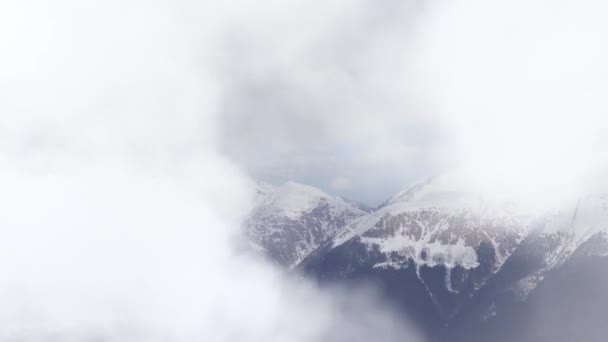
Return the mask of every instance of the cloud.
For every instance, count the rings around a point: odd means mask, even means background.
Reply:
[[[398,2],[353,1],[349,2],[331,1],[322,8],[311,6],[280,13],[280,28],[291,38],[281,39],[274,34],[262,35],[257,28],[268,24],[265,6],[252,12],[246,27],[231,32],[230,56],[223,71],[230,83],[224,105],[223,138],[224,150],[256,177],[279,182],[290,178],[325,187],[336,174],[346,175],[358,184],[375,184],[376,188],[384,187],[384,182],[390,182],[390,193],[408,185],[416,168],[433,169],[433,163],[412,156],[425,155],[433,143],[436,128],[428,124],[430,118],[417,108],[416,95],[410,90],[414,86],[405,73],[409,54],[407,41],[411,30],[412,20],[420,10],[415,1]],[[370,191],[358,193],[358,197],[380,203],[388,195],[384,189],[380,195],[370,186],[363,186]],[[398,174],[383,178],[383,183],[374,178],[374,172],[390,165]],[[398,160],[388,157],[395,147],[412,152],[400,155]],[[383,151],[376,147],[384,141],[394,141]],[[364,164],[374,159],[381,159],[379,164]]]
[[[412,328],[392,315],[389,307],[365,289],[322,289],[301,279],[295,279],[254,257],[237,252],[233,247],[242,216],[250,206],[252,183],[220,150],[219,138],[226,84],[233,84],[216,73],[227,31],[249,22],[248,11],[269,10],[265,19],[284,20],[274,11],[289,12],[289,4],[313,11],[303,1],[285,3],[240,1],[225,6],[214,2],[164,1],[109,1],[101,2],[59,1],[50,6],[43,1],[25,1],[0,4],[0,44],[8,48],[0,58],[0,90],[4,95],[0,103],[0,149],[0,272],[4,275],[0,287],[0,340],[45,341],[51,339],[74,341],[101,339],[109,341],[319,341],[418,340]],[[252,33],[277,33],[276,26],[259,24]]]
[[[346,190],[351,189],[353,185],[349,179],[344,177],[337,177],[332,180],[332,181],[330,185],[332,189],[337,190]]]
[[[307,39],[294,39],[275,44],[272,36],[259,35],[255,29],[235,32],[234,57],[240,68],[229,68],[232,81],[224,107],[224,149],[257,177],[278,179],[293,178],[323,186],[331,181],[336,173],[346,176],[356,184],[372,184],[361,197],[378,199],[416,179],[442,172],[458,172],[465,175],[461,181],[479,190],[503,196],[529,199],[540,206],[557,198],[575,197],[600,183],[608,160],[604,130],[608,127],[604,95],[608,82],[606,75],[606,50],[601,42],[608,29],[602,18],[608,11],[603,1],[585,0],[581,3],[553,2],[545,0],[500,2],[496,1],[464,0],[450,2],[439,0],[421,3],[413,1],[394,7],[361,1],[346,5],[337,12],[332,5],[317,25],[314,13],[304,10],[299,18],[286,25],[304,26],[297,34]],[[394,169],[379,180],[375,173],[388,168]],[[318,171],[330,163],[339,170],[332,172]],[[390,189],[374,195],[372,188]],[[261,24],[256,20],[251,20],[252,28]],[[390,141],[378,149],[378,141]],[[302,166],[301,159],[311,161]]]
[[[598,185],[608,160],[605,152],[608,142],[602,133],[608,126],[605,114],[607,107],[603,94],[608,84],[606,56],[608,51],[601,42],[608,29],[603,17],[608,11],[605,2],[589,0],[575,3],[539,0],[505,2],[465,0],[448,3],[443,1],[431,3],[426,14],[419,21],[417,39],[412,41],[418,66],[413,74],[428,104],[428,111],[436,113],[437,123],[447,138],[441,156],[446,169],[461,169],[470,185],[491,193],[531,200],[540,206],[559,198],[570,198]]]

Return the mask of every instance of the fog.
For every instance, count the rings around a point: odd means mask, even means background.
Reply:
[[[607,104],[604,94],[608,86],[608,50],[602,42],[608,30],[604,17],[608,9],[604,2],[591,0],[579,2],[557,1],[466,1],[435,1],[420,23],[416,46],[421,88],[449,143],[438,152],[446,169],[462,171],[472,186],[488,193],[523,200],[536,207],[554,205],[556,199],[573,198],[604,185],[602,177],[606,170],[608,140],[602,132],[608,127]]]
[[[600,1],[433,1],[385,2],[332,0],[314,4],[298,0],[257,2],[246,0],[224,3],[209,1],[68,1],[7,0],[0,4],[0,269],[0,340],[10,340],[211,341],[419,341],[414,328],[391,314],[391,308],[369,288],[322,289],[232,248],[242,219],[252,202],[254,177],[306,180],[373,202],[423,176],[453,172],[459,185],[502,198],[516,198],[536,207],[547,207],[602,186],[608,156],[606,92],[608,85],[606,4]]]
[[[555,198],[576,196],[598,186],[606,164],[607,141],[602,132],[607,128],[605,91],[607,86],[606,48],[602,42],[608,30],[604,18],[607,11],[604,2],[591,0],[576,3],[567,1],[451,1],[436,0],[368,5],[364,10],[352,11],[345,5],[329,24],[305,11],[292,18],[287,11],[280,13],[292,19],[284,26],[298,33],[283,41],[281,35],[263,36],[250,29],[234,34],[244,41],[233,60],[239,61],[229,94],[231,102],[223,107],[228,129],[224,143],[228,152],[252,174],[276,182],[294,179],[373,204],[381,202],[395,192],[429,176],[446,173],[460,173],[459,181],[471,189],[505,197],[529,200],[529,205],[540,207],[550,205]],[[348,179],[351,188],[337,188],[330,186],[335,179]]]
[[[248,11],[260,8],[255,2],[241,1],[226,5],[210,2],[170,1],[121,1],[91,2],[69,1],[10,1],[0,4],[0,40],[3,50],[0,60],[0,207],[0,303],[0,341],[96,340],[113,341],[323,341],[418,340],[412,327],[394,318],[389,307],[368,288],[321,289],[233,248],[232,242],[239,234],[240,220],[250,205],[252,181],[219,150],[220,122],[227,81],[221,67],[230,29],[247,23]],[[272,11],[283,11],[288,4],[268,3],[269,18],[281,18]],[[254,29],[262,35],[274,25]],[[308,8],[301,1],[292,4]]]

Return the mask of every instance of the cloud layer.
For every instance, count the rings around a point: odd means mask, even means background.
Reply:
[[[295,279],[251,256],[236,251],[232,246],[243,214],[249,206],[251,182],[219,149],[220,124],[226,87],[231,84],[219,70],[231,28],[248,23],[248,11],[261,8],[252,1],[240,1],[226,6],[213,2],[167,1],[108,1],[101,3],[58,1],[51,6],[42,1],[11,1],[0,4],[1,45],[7,48],[0,58],[0,176],[0,272],[4,277],[0,285],[0,341],[91,340],[128,341],[353,341],[417,339],[409,326],[396,320],[387,307],[366,289],[321,289],[300,279]],[[283,10],[286,5],[270,2],[266,11]],[[272,24],[255,30],[269,30]]]
[[[450,2],[438,0],[423,2],[382,3],[360,2],[345,4],[336,12],[332,6],[312,11],[306,7],[295,16],[291,11],[279,12],[285,32],[261,36],[253,19],[253,29],[234,32],[243,44],[235,44],[237,68],[233,68],[225,112],[225,150],[256,176],[273,180],[295,179],[324,187],[335,177],[344,176],[352,180],[353,189],[341,193],[376,203],[416,179],[439,173],[459,170],[468,176],[462,181],[489,192],[544,201],[548,198],[571,196],[590,186],[586,180],[598,181],[604,168],[608,143],[601,132],[607,129],[605,92],[608,82],[606,74],[606,50],[601,42],[608,29],[602,19],[608,11],[602,1],[586,0],[581,3],[553,2],[543,0],[510,2],[465,0]]]
[[[462,170],[472,184],[488,192],[532,200],[539,203],[565,197],[572,197],[599,186],[606,165],[608,141],[602,133],[608,126],[606,114],[608,107],[604,95],[608,86],[608,51],[601,42],[608,31],[608,26],[602,18],[608,11],[604,2],[590,0],[574,3],[562,1],[515,1],[505,2],[464,0],[453,2],[436,1],[421,20],[415,43],[419,68],[416,72],[427,101],[449,143],[441,157],[447,168]]]

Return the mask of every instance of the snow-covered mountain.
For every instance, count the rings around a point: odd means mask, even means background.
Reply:
[[[441,180],[431,180],[415,185],[405,191],[399,192],[376,211],[351,223],[341,230],[334,241],[334,248],[355,237],[360,237],[361,242],[369,246],[376,246],[386,256],[386,261],[373,266],[400,268],[404,260],[412,259],[417,267],[424,266],[432,267],[442,265],[449,269],[459,266],[468,270],[478,267],[481,263],[475,250],[484,244],[490,246],[495,252],[493,263],[488,267],[496,272],[523,238],[525,233],[526,218],[504,203],[493,203],[477,195],[448,188],[441,184]],[[449,287],[449,276],[446,280]]]
[[[598,269],[605,269],[608,275],[608,195],[591,194],[558,208],[532,213],[518,203],[492,200],[465,188],[455,186],[447,178],[437,177],[414,185],[397,193],[375,210],[368,210],[354,202],[331,196],[318,189],[295,183],[288,183],[277,187],[259,183],[256,205],[246,224],[249,240],[254,247],[282,265],[293,267],[323,282],[357,282],[362,280],[376,284],[393,304],[434,339],[442,341],[509,341],[514,327],[522,331],[521,339],[526,341],[523,317],[533,320],[539,317],[528,316],[540,302],[548,309],[565,292],[589,287],[587,283],[569,283],[567,279],[597,278]],[[591,303],[599,302],[597,298],[577,291],[576,295]],[[608,286],[608,276],[597,283]]]
[[[327,194],[317,188],[293,182],[288,182],[280,186],[258,183],[257,187],[255,205],[253,210],[245,222],[245,230],[252,247],[282,265],[290,267],[296,265],[310,253],[323,243],[329,240],[343,227],[354,219],[367,213],[356,204]]]
[[[301,263],[301,269],[323,281],[355,281],[369,279],[382,284],[389,298],[421,325],[434,332],[467,318],[468,324],[484,324],[503,313],[513,312],[512,305],[526,300],[548,275],[580,257],[608,256],[608,202],[606,196],[590,195],[569,206],[532,214],[512,202],[499,202],[453,186],[443,178],[434,178],[397,193],[375,211],[354,220],[339,231],[334,239],[313,253]]]
[[[608,298],[605,291],[608,285],[608,197],[600,194],[593,194],[582,197],[570,206],[543,214],[538,223],[527,235],[503,266],[473,298],[458,318],[452,322],[451,340],[458,341],[572,341],[576,340],[593,341],[605,341],[608,334],[608,328],[602,318],[608,313]]]
[[[530,228],[526,238],[518,248],[511,261],[518,269],[525,265],[525,270],[521,277],[515,277],[505,290],[512,291],[521,299],[525,299],[542,281],[548,273],[581,256],[608,256],[608,196],[600,194],[589,194],[582,197],[570,205],[538,214],[535,226]]]
[[[399,274],[403,282],[417,284],[407,297],[428,298],[429,306],[425,309],[438,322],[448,322],[473,295],[497,272],[526,236],[530,220],[508,203],[495,203],[476,194],[452,187],[442,178],[434,178],[399,192],[381,206],[378,210],[356,219],[342,229],[325,249],[316,252],[304,261],[303,267],[307,272],[315,274],[323,279],[349,279],[363,276],[381,279],[388,274]],[[411,306],[410,298],[404,298],[404,306]]]

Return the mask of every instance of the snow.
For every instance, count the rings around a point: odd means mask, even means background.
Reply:
[[[308,213],[318,207],[320,203],[325,202],[331,203],[332,207],[337,212],[348,210],[356,211],[362,214],[366,213],[349,203],[338,197],[333,197],[316,188],[290,181],[278,187],[274,187],[267,185],[262,185],[259,193],[263,195],[259,203],[257,203],[258,211],[262,211],[267,215],[273,215],[296,219],[304,213]]]
[[[392,196],[383,206],[371,213],[366,212],[347,200],[329,195],[316,188],[292,182],[279,186],[260,184],[254,217],[258,220],[254,231],[259,237],[258,241],[260,250],[266,246],[263,241],[284,233],[283,219],[290,221],[300,240],[293,247],[297,264],[321,244],[313,239],[307,221],[315,215],[306,216],[322,205],[327,205],[331,217],[348,217],[346,226],[331,225],[321,221],[318,227],[328,239],[333,239],[333,248],[339,246],[355,237],[361,237],[361,242],[369,246],[375,246],[386,256],[386,260],[373,266],[379,268],[404,268],[403,258],[413,260],[417,268],[422,266],[433,267],[440,265],[446,267],[448,271],[457,266],[472,270],[480,265],[476,248],[482,240],[492,244],[496,257],[492,272],[497,272],[515,249],[527,235],[535,224],[540,224],[541,234],[550,236],[557,246],[546,253],[543,268],[518,284],[519,290],[526,294],[534,288],[544,272],[562,264],[586,241],[599,232],[604,232],[608,238],[608,196],[593,193],[561,208],[554,208],[531,216],[516,203],[492,201],[479,194],[455,187],[443,177],[437,177],[418,183]],[[390,232],[383,231],[382,221],[405,214],[421,232],[415,235],[411,233],[411,227],[407,224],[400,226],[393,224]],[[449,229],[453,218],[464,220],[464,231],[454,230],[443,234],[441,239],[437,237]],[[433,214],[434,221],[416,222],[415,214],[422,211]],[[446,275],[446,289],[451,289],[450,278]],[[467,229],[472,229],[468,236]]]
[[[386,253],[396,252],[405,257],[411,258],[418,266],[426,266],[431,267],[440,266],[444,266],[449,269],[460,266],[466,269],[477,268],[479,264],[475,250],[469,246],[465,246],[464,242],[461,238],[454,244],[443,244],[438,241],[429,242],[430,235],[425,236],[423,239],[417,240],[412,239],[408,236],[403,236],[399,235],[388,239],[363,237],[361,241],[367,244],[373,244],[379,246],[381,252]],[[424,251],[425,257],[422,257]]]
[[[552,235],[559,239],[561,243],[554,251],[546,256],[545,261],[545,270],[554,268],[561,265],[584,243],[596,234],[608,231],[608,196],[600,194],[590,194],[581,198],[569,208],[563,208],[553,213],[549,214],[543,230],[544,235]]]
[[[466,218],[472,228],[492,244],[497,255],[496,270],[500,268],[515,247],[504,247],[499,240],[500,231],[485,231],[494,227],[515,237],[515,241],[510,243],[519,244],[525,236],[524,227],[531,220],[518,210],[517,206],[511,203],[500,203],[488,200],[477,194],[464,191],[451,186],[444,178],[437,177],[417,184],[405,190],[397,193],[378,210],[355,220],[339,232],[333,242],[335,248],[357,236],[361,236],[361,243],[378,246],[380,251],[388,256],[394,253],[413,260],[418,267],[423,266],[432,267],[440,265],[445,267],[449,270],[457,266],[467,269],[475,268],[479,266],[475,245],[467,245],[462,236],[452,236],[447,243],[437,238],[442,232],[450,228],[449,217]],[[436,213],[440,220],[439,222],[415,222],[422,231],[420,236],[416,237],[409,233],[410,227],[399,226],[395,232],[379,234],[375,231],[384,229],[380,224],[384,219],[406,214],[412,216],[421,211]],[[393,263],[389,261],[381,263],[376,267],[404,267],[399,263]],[[375,230],[373,234],[365,234],[371,230]]]
[[[263,183],[258,183],[254,208],[245,223],[245,229],[250,240],[257,244],[253,248],[259,251],[273,254],[292,267],[297,264],[323,243],[334,237],[335,233],[354,218],[367,213],[341,198],[331,196],[316,188],[293,182],[288,182],[279,186],[275,186]]]
[[[528,221],[525,217],[517,211],[513,204],[495,203],[475,194],[444,189],[439,185],[431,182],[417,184],[404,191],[398,193],[389,200],[385,205],[375,212],[354,221],[340,232],[334,242],[334,246],[339,246],[354,237],[362,234],[373,227],[383,217],[387,215],[395,216],[402,213],[418,211],[424,209],[436,209],[446,213],[455,215],[463,213],[485,217],[501,219],[507,217],[513,217],[522,221]]]
[[[583,244],[593,237],[608,238],[608,196],[596,193],[592,193],[582,197],[576,201],[565,205],[560,208],[554,208],[544,214],[544,224],[541,229],[541,236],[548,241],[553,241],[557,243],[555,247],[548,251],[544,258],[542,267],[519,281],[514,285],[514,289],[524,300],[542,281],[546,273],[561,266],[573,256]],[[594,255],[601,256],[608,256],[608,250],[601,246],[599,250],[593,250]]]

